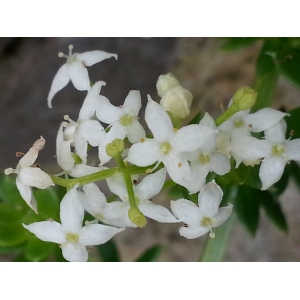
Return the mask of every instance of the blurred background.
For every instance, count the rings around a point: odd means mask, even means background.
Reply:
[[[194,97],[191,118],[200,110],[209,112],[213,117],[219,116],[221,102],[225,107],[237,88],[245,85],[252,86],[255,75],[255,64],[261,45],[259,41],[251,46],[239,51],[231,52],[220,50],[223,40],[215,38],[123,38],[0,38],[0,166],[2,171],[8,167],[15,167],[19,160],[15,155],[16,151],[26,152],[41,135],[46,139],[47,143],[38,160],[44,170],[53,173],[60,171],[55,159],[55,138],[60,123],[66,114],[76,121],[85,93],[76,90],[71,83],[54,96],[52,109],[47,108],[47,97],[53,77],[66,59],[57,57],[58,52],[68,53],[68,45],[74,44],[73,52],[84,52],[94,50],[101,50],[118,54],[118,60],[108,59],[87,69],[93,82],[103,80],[107,85],[100,91],[115,105],[122,104],[129,91],[133,89],[141,91],[144,108],[147,101],[147,93],[154,99],[159,100],[155,87],[158,76],[172,71],[186,89],[190,90]],[[255,237],[250,236],[241,224],[237,223],[232,233],[224,261],[300,261],[300,235],[298,229],[300,225],[300,194],[292,182],[289,187],[281,197],[280,201],[289,226],[289,233],[285,234],[275,227],[262,213],[259,228]],[[179,224],[160,224],[149,219],[145,229],[129,229],[115,237],[123,261],[131,261],[137,258],[145,249],[158,243],[163,245],[163,250],[158,261],[194,261],[198,259],[206,237],[190,240],[180,237],[178,232]],[[300,90],[294,88],[280,77],[273,104],[273,108],[289,110],[300,106]],[[153,200],[168,207],[168,198],[166,194]],[[6,260],[10,256],[4,255],[1,260]]]

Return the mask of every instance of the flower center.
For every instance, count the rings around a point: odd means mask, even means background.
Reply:
[[[210,157],[208,153],[208,152],[205,151],[203,152],[199,155],[199,162],[203,164],[206,164],[210,162]]]
[[[284,145],[280,144],[277,144],[273,146],[272,149],[272,155],[275,156],[281,156],[285,151]]]
[[[203,217],[201,221],[201,225],[204,226],[211,226],[213,224],[214,220],[214,218]]]
[[[132,116],[128,115],[130,114],[127,114],[123,115],[120,119],[120,121],[121,125],[125,126],[129,126],[132,122],[133,120]]]
[[[244,124],[243,120],[239,118],[238,118],[234,120],[234,127],[239,128],[243,126]]]
[[[165,142],[161,144],[161,149],[160,147],[161,153],[166,154],[167,154],[172,150],[172,146],[169,144],[171,143]]]
[[[69,233],[66,235],[66,240],[70,243],[77,243],[79,240],[79,236],[77,234]]]

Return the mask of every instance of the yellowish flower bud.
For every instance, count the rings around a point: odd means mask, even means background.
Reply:
[[[107,154],[111,157],[115,157],[117,155],[122,153],[124,149],[124,141],[121,139],[114,139],[111,143],[107,144],[106,149]]]
[[[173,116],[183,119],[189,115],[190,113],[190,109],[193,97],[191,93],[190,92],[179,85],[179,86],[174,87],[165,92],[160,102],[161,106],[167,111],[171,112]]]
[[[159,77],[156,85],[157,91],[159,96],[162,97],[166,91],[172,88],[180,85],[178,81],[174,76],[172,73],[167,73],[169,74],[161,75]]]
[[[239,88],[235,93],[232,100],[238,107],[239,110],[247,110],[251,108],[255,103],[257,98],[257,92],[256,92],[252,89],[249,87],[246,86]]]
[[[136,224],[139,228],[145,227],[145,226],[147,222],[145,217],[137,207],[130,207],[129,211],[128,212],[128,216],[132,223]]]

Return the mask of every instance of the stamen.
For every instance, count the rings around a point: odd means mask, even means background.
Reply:
[[[24,153],[20,152],[16,152],[16,157],[20,158],[20,157],[24,156]]]
[[[69,50],[69,56],[73,55],[72,54],[73,46],[72,44],[68,46]]]
[[[64,115],[63,119],[64,117],[64,121],[65,120],[74,125],[77,125],[77,122],[76,122],[69,117],[69,115]]]
[[[8,168],[4,170],[4,174],[6,175],[10,175],[10,174],[14,173],[14,169],[10,168]]]

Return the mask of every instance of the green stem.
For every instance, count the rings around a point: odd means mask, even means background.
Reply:
[[[215,120],[216,126],[219,126],[231,117],[236,113],[239,111],[238,107],[235,103],[231,103],[233,104],[220,116]]]
[[[235,215],[234,211],[227,221],[219,227],[215,229],[214,228],[215,237],[213,238],[208,237],[208,238],[204,247],[204,250],[201,255],[199,259],[199,261],[206,262],[218,262],[222,261],[228,242],[231,232],[237,220],[236,213]]]

